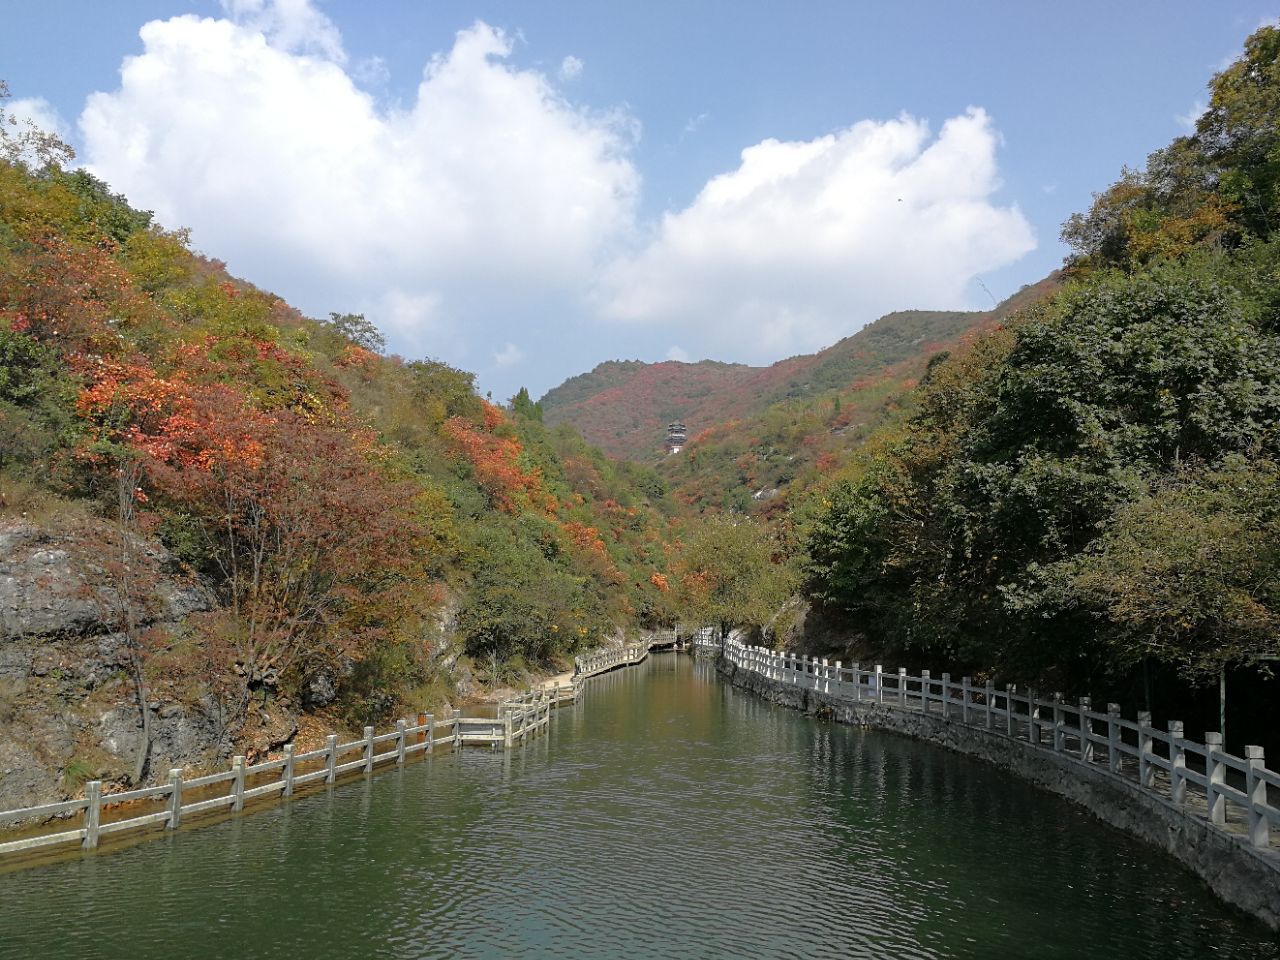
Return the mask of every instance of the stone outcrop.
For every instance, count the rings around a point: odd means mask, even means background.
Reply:
[[[0,758],[0,810],[36,804],[76,792],[81,781],[92,778],[129,783],[142,745],[143,727],[131,667],[135,652],[121,629],[122,603],[108,560],[119,534],[107,525],[88,519],[65,519],[55,524],[0,522]],[[207,689],[171,689],[158,684],[147,701],[152,733],[148,782],[164,778],[170,767],[220,762],[232,753],[232,736],[244,723],[243,709],[231,710]],[[131,611],[140,627],[178,635],[185,617],[211,608],[214,599],[198,579],[186,575],[157,542],[139,537],[130,543],[131,575],[139,595]]]

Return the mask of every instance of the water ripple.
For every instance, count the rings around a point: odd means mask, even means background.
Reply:
[[[481,751],[436,756],[398,771],[301,798],[286,806],[114,853],[0,877],[0,958],[131,958],[485,958],[836,957],[938,960],[987,956],[1130,960],[1280,955],[1264,930],[1223,908],[1168,858],[1100,825],[1081,811],[982,765],[898,738],[812,721],[731,690],[685,658],[655,657],[644,667],[593,680],[581,705],[557,714],[552,735],[510,754]]]

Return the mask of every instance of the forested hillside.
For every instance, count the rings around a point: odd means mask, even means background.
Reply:
[[[68,151],[53,138],[0,119],[0,535],[3,539],[5,659],[0,668],[0,712],[15,729],[55,714],[69,725],[31,763],[88,775],[142,779],[149,773],[153,721],[216,714],[235,732],[261,716],[295,715],[305,705],[327,708],[354,725],[445,702],[459,681],[512,679],[649,620],[662,592],[668,527],[659,480],[647,468],[611,462],[568,427],[545,428],[532,405],[504,410],[476,396],[472,376],[438,361],[387,357],[377,328],[358,315],[313,320],[189,250],[185,233],[166,230],[89,174],[67,166]],[[132,703],[125,727],[141,727],[142,739],[129,756],[104,756],[96,715]]]
[[[539,401],[549,423],[571,423],[591,442],[613,456],[649,463],[662,454],[667,423],[683,420],[695,435],[727,422],[755,417],[777,402],[810,400],[844,389],[862,379],[874,378],[899,365],[923,360],[987,318],[987,314],[909,310],[887,315],[816,354],[793,356],[764,368],[706,360],[695,363],[672,361],[651,364],[638,361],[609,361],[552,389]]]
[[[1220,682],[1250,692],[1252,726],[1280,721],[1269,663],[1280,655],[1280,36],[1268,26],[1251,36],[1244,57],[1212,79],[1210,106],[1195,127],[1113,185],[1063,228],[1074,253],[1066,267],[987,313],[895,312],[822,352],[759,368],[720,363],[607,362],[533,402],[523,390],[504,408],[479,398],[471,375],[439,361],[389,357],[375,325],[357,314],[313,319],[237,278],[80,169],[57,140],[0,119],[0,538],[0,615],[10,643],[0,661],[0,718],[33,727],[52,702],[68,720],[20,763],[59,771],[67,785],[90,774],[144,780],[161,719],[216,716],[215,745],[263,731],[264,748],[292,736],[289,718],[319,708],[354,725],[443,701],[471,676],[496,684],[628,629],[681,622],[747,628],[778,642],[799,637],[854,657],[897,660],[1154,706],[1194,701],[1210,725]],[[142,734],[135,747],[102,754],[119,737],[93,719],[124,704]],[[692,437],[680,455],[660,458],[664,427],[673,418],[687,422]],[[170,729],[165,761],[188,762]],[[806,607],[827,632],[802,637]]]
[[[1080,692],[1115,692],[1160,706],[1225,678],[1250,694],[1252,733],[1277,721],[1269,660],[1280,654],[1280,238],[1280,31],[1266,26],[1249,38],[1245,56],[1212,79],[1209,106],[1192,132],[1151,155],[1144,170],[1130,170],[1064,227],[1073,251],[1065,289],[935,366],[912,398],[912,414],[877,431],[849,465],[822,483],[802,518],[807,592],[874,651]]]
[[[991,311],[972,314],[935,314],[913,311],[890,314],[829,349],[804,360],[812,362],[799,381],[794,373],[783,399],[774,400],[750,415],[718,422],[694,432],[682,453],[663,458],[656,467],[684,511],[699,513],[731,511],[785,519],[788,509],[812,484],[840,469],[869,435],[886,422],[902,416],[914,401],[910,391],[930,368],[1021,309],[1048,295],[1060,284],[1057,274],[1024,288]]]

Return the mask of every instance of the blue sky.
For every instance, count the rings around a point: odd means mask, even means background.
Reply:
[[[1203,103],[1209,77],[1236,56],[1247,34],[1277,12],[1274,3],[1096,3],[452,3],[247,0],[16,3],[10,0],[0,35],[0,77],[8,81],[18,110],[61,127],[88,167],[172,227],[191,226],[193,245],[310,313],[364,311],[406,357],[435,356],[478,373],[481,387],[503,399],[527,384],[535,395],[606,358],[716,358],[758,363],[820,348],[894,308],[981,307],[1018,289],[1060,264],[1059,225],[1120,173],[1181,132]]]

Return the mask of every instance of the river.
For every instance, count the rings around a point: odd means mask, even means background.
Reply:
[[[1087,813],[978,762],[893,736],[816,721],[733,690],[706,665],[670,654],[590,681],[580,704],[559,710],[550,735],[509,753],[476,750],[440,755],[260,812],[113,852],[0,875],[0,958],[276,958],[743,958],[802,957],[1159,959],[1280,956],[1271,933],[1220,904],[1172,859],[1092,819]]]

